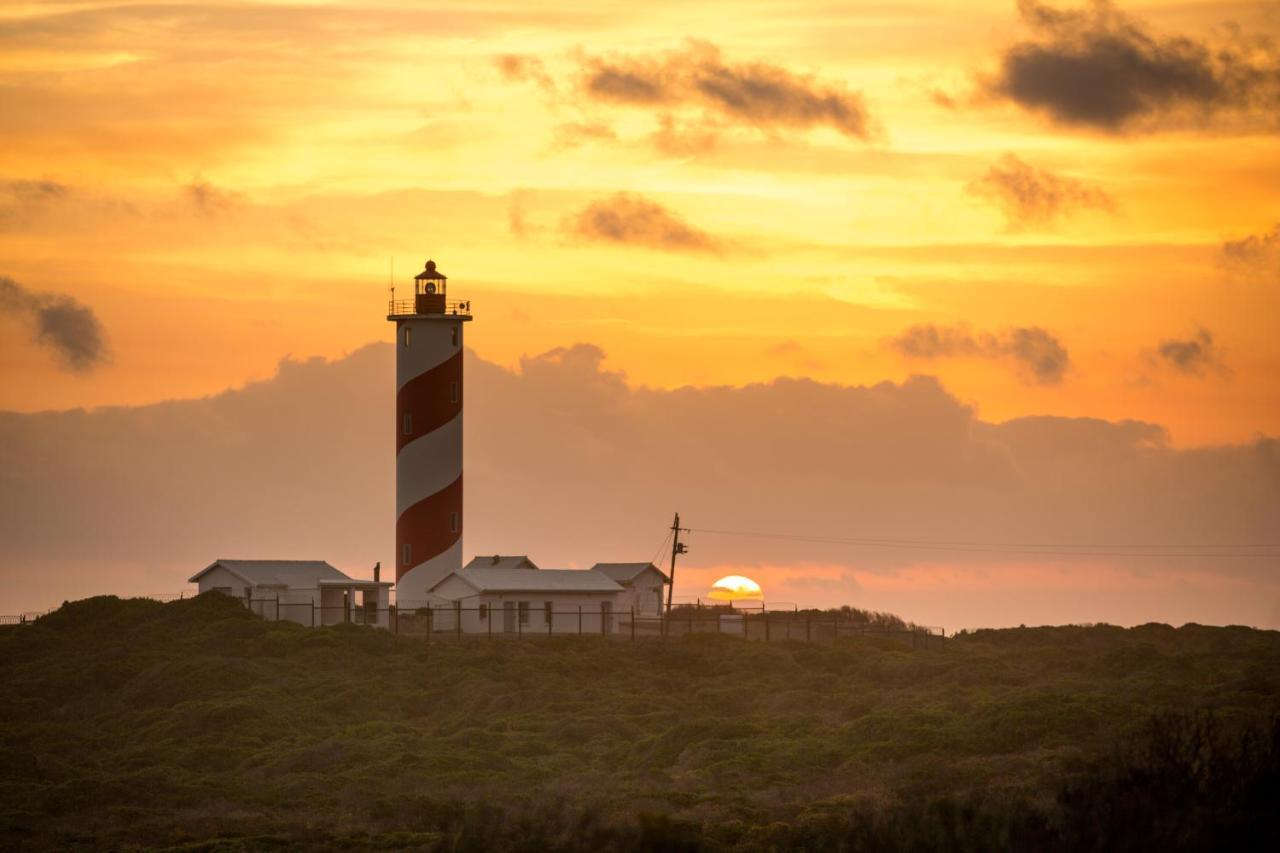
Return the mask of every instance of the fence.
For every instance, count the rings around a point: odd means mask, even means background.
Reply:
[[[557,609],[534,602],[505,601],[501,607],[443,604],[410,608],[346,606],[324,606],[304,602],[290,603],[268,598],[248,600],[249,609],[269,620],[285,620],[312,626],[352,623],[385,628],[398,635],[421,637],[426,640],[507,639],[594,635],[628,640],[661,639],[692,634],[717,633],[764,641],[830,642],[843,637],[881,637],[899,640],[913,648],[939,647],[946,635],[943,629],[858,621],[839,613],[812,611],[716,608],[677,608],[667,614],[592,608]]]
[[[289,621],[308,626],[347,624],[367,625],[390,630],[393,634],[419,637],[426,640],[515,639],[580,635],[593,635],[629,640],[662,639],[693,634],[716,633],[763,641],[831,642],[844,637],[879,637],[895,639],[916,648],[939,647],[945,637],[944,629],[859,621],[839,612],[786,610],[698,605],[678,605],[668,613],[625,611],[606,607],[562,609],[536,601],[508,601],[499,606],[484,605],[465,607],[452,602],[427,606],[378,608],[351,603],[329,606],[310,601],[290,602],[274,598],[240,599],[252,612],[270,621]],[[50,611],[0,616],[0,625],[30,624]],[[164,602],[186,598],[185,593],[137,596]]]

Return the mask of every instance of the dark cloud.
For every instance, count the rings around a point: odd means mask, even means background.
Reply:
[[[1133,129],[1148,130],[1206,123],[1209,119],[1229,114],[1250,127],[1277,128],[1276,111],[1280,106],[1280,60],[1268,42],[1235,36],[1229,41],[1209,42],[1185,36],[1163,36],[1150,33],[1141,23],[1117,10],[1108,0],[1095,0],[1083,10],[1061,11],[1032,0],[1018,0],[1022,19],[1034,32],[1034,38],[1014,44],[1003,54],[998,71],[985,83],[988,93],[1043,113],[1059,123],[1115,132]]]
[[[639,389],[603,367],[604,351],[585,344],[522,359],[514,371],[467,354],[465,546],[473,553],[530,553],[543,566],[589,565],[599,559],[648,559],[677,508],[692,527],[942,541],[1194,544],[1272,541],[1280,492],[1280,443],[1270,439],[1207,449],[1172,448],[1158,425],[1048,416],[989,423],[930,377],[852,387],[792,378],[738,387]],[[337,361],[284,361],[273,378],[207,398],[82,412],[0,415],[0,584],[34,598],[31,607],[97,592],[175,592],[192,572],[219,556],[322,558],[362,576],[377,559],[389,566],[394,539],[394,348],[378,343]],[[781,566],[794,575],[806,564],[873,577],[911,566],[1045,565],[1056,557],[920,550],[693,535],[686,568]],[[1218,585],[1252,601],[1257,583],[1277,584],[1273,559],[1170,558],[1123,563],[1176,585],[1181,572],[1236,579]],[[857,589],[806,593],[814,603],[881,606]],[[1064,575],[1088,585],[1099,559],[1056,561]],[[1097,601],[1034,617],[1067,621],[1098,619]],[[1008,621],[1034,618],[996,583],[982,593],[1007,605]],[[1122,585],[1132,619],[1160,618],[1153,605]],[[972,624],[974,618],[953,601],[938,624]],[[1245,608],[1234,613],[1242,621],[1262,619]],[[1090,586],[1094,600],[1109,592]]]
[[[728,64],[717,47],[707,42],[692,42],[684,49],[656,56],[620,56],[587,59],[582,83],[585,92],[593,98],[636,106],[691,105],[728,120],[765,129],[828,126],[848,136],[866,140],[871,134],[870,121],[861,96],[839,85],[823,83],[810,76],[794,74],[782,67],[761,62]]]
[[[1224,242],[1221,249],[1223,263],[1228,269],[1262,276],[1280,281],[1280,222],[1267,232]]]
[[[9,277],[0,276],[0,313],[13,315],[30,324],[33,338],[36,342],[51,349],[65,368],[77,372],[86,372],[106,361],[106,351],[103,329],[93,310],[68,295],[34,292]]]
[[[509,80],[534,82],[553,96],[553,105],[581,110],[592,102],[653,110],[660,124],[653,140],[663,150],[678,154],[706,150],[724,128],[745,127],[764,132],[829,127],[849,137],[867,140],[873,135],[872,124],[861,95],[837,83],[827,82],[765,62],[728,63],[718,48],[708,42],[691,40],[682,49],[643,55],[580,56],[577,76],[558,85],[539,59],[508,54],[494,60],[500,72]],[[568,93],[575,88],[582,97],[573,102]]]
[[[1162,365],[1188,375],[1202,376],[1210,372],[1225,375],[1227,371],[1221,350],[1217,345],[1211,331],[1201,328],[1189,337],[1184,339],[1162,339],[1154,351],[1156,360]]]
[[[1031,166],[1012,153],[1007,153],[980,178],[970,183],[967,189],[973,194],[987,200],[1002,209],[1010,230],[1026,230],[1048,226],[1074,211],[1088,208],[1110,210],[1115,206],[1110,196],[1099,188],[1069,177],[1060,176]]]
[[[593,202],[565,223],[565,230],[572,235],[586,240],[636,246],[667,251],[686,252],[715,252],[721,249],[719,242],[709,234],[694,227],[661,205],[641,196],[629,193],[618,193],[611,197]]]
[[[925,360],[944,358],[967,357],[1008,360],[1015,364],[1024,380],[1032,384],[1053,385],[1061,383],[1070,365],[1069,352],[1054,335],[1039,327],[1023,327],[1006,330],[998,334],[984,333],[976,335],[964,326],[947,327],[930,324],[923,324],[910,327],[887,343],[906,358]]]

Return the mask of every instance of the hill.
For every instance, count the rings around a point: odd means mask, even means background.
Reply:
[[[0,628],[0,797],[4,847],[179,846],[188,849],[332,846],[443,849],[645,848],[770,849],[820,846],[978,849],[1088,847],[1084,833],[1108,827],[1080,811],[1115,811],[1116,826],[1138,831],[1117,803],[1156,815],[1180,802],[1175,823],[1140,830],[1176,849],[1212,830],[1222,839],[1275,831],[1249,798],[1276,795],[1280,745],[1270,725],[1280,699],[1280,633],[1204,626],[1074,627],[980,631],[917,651],[890,640],[858,637],[829,645],[751,642],[713,635],[634,643],[593,637],[430,645],[355,626],[316,629],[261,621],[231,599],[213,594],[171,604],[100,597],[67,604],[33,625]],[[1176,797],[1200,802],[1204,788],[1231,815],[1201,814]],[[1182,779],[1185,790],[1163,791],[1151,779]]]

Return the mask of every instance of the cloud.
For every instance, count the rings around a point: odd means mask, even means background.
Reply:
[[[1280,222],[1267,232],[1224,242],[1221,251],[1222,261],[1228,269],[1259,275],[1280,281]]]
[[[467,354],[465,544],[468,553],[528,553],[547,567],[650,557],[678,508],[689,527],[918,541],[1192,545],[1272,541],[1280,488],[1280,443],[1273,439],[1213,448],[1176,449],[1154,423],[1037,416],[992,424],[928,376],[855,387],[788,378],[740,387],[645,389],[604,368],[604,350],[581,344],[525,358],[512,370]],[[338,360],[285,360],[273,378],[207,398],[88,411],[0,415],[0,578],[14,607],[18,593],[34,596],[31,607],[98,592],[175,592],[192,572],[220,556],[321,558],[361,576],[378,560],[389,566],[394,537],[394,348],[377,343]],[[1274,557],[1117,560],[732,537],[694,531],[686,567],[737,566],[766,585],[817,565],[832,577],[855,571],[865,591],[810,589],[800,603],[851,604],[884,610],[871,582],[915,566],[952,567],[976,578],[986,566],[1050,566],[1070,577],[1104,564],[1113,576],[1141,572],[1174,581],[1185,571],[1216,577],[1226,596],[1230,580],[1271,586],[1265,598],[1251,585],[1232,601],[1237,620],[1256,621],[1250,606],[1276,598]],[[1042,601],[1039,618],[1088,622],[1103,597],[1113,618],[1163,618],[1144,595],[1116,596],[1096,584],[1074,609]],[[1034,590],[1009,591],[1002,582],[985,586],[984,620],[1004,601],[1007,621],[1020,622]],[[935,621],[944,625],[974,624],[964,605],[952,602]],[[146,586],[125,584],[147,566]],[[911,618],[912,599],[894,605]],[[928,587],[945,598],[945,583]]]
[[[507,80],[533,82],[543,89],[557,109],[568,107],[585,116],[578,124],[590,127],[608,126],[589,115],[593,104],[649,111],[659,122],[651,139],[662,152],[680,155],[708,151],[725,131],[742,127],[765,134],[828,127],[849,138],[868,140],[874,136],[873,124],[861,95],[838,83],[825,81],[766,62],[729,63],[718,47],[706,41],[690,40],[680,49],[646,54],[576,55],[577,72],[558,83],[538,58],[508,55],[495,59],[498,69]]]
[[[975,335],[965,326],[946,327],[929,324],[921,324],[910,327],[888,342],[889,346],[907,358],[925,360],[960,357],[971,357],[1009,360],[1016,364],[1023,379],[1031,384],[1048,385],[1060,384],[1070,366],[1069,352],[1054,335],[1039,327],[1022,327],[1009,329],[999,334],[984,333]]]
[[[691,105],[728,120],[764,129],[806,129],[816,126],[828,126],[847,136],[865,140],[871,136],[870,122],[862,97],[837,84],[823,83],[810,76],[795,74],[782,67],[761,62],[727,64],[718,48],[706,41],[691,41],[685,48],[658,55],[598,57],[586,59],[581,88],[592,98],[632,106]]]
[[[1183,339],[1176,338],[1162,339],[1154,351],[1154,360],[1161,365],[1187,375],[1202,376],[1209,372],[1225,375],[1229,372],[1225,365],[1220,347],[1218,347],[1212,334],[1208,329],[1200,328],[1190,337]]]
[[[981,177],[968,184],[969,192],[991,202],[1003,210],[1009,230],[1016,231],[1049,226],[1073,212],[1084,209],[1112,210],[1114,206],[1111,197],[1101,189],[1072,178],[1060,176],[1031,166],[1012,153],[1007,153]]]
[[[627,193],[618,193],[608,198],[593,202],[565,223],[565,230],[572,235],[590,241],[630,245],[659,250],[681,252],[715,252],[721,250],[718,241],[707,233],[692,226],[660,204],[638,195]]]
[[[1106,132],[1147,131],[1191,125],[1205,126],[1210,119],[1235,118],[1243,127],[1276,129],[1276,110],[1280,105],[1280,59],[1268,41],[1238,37],[1210,42],[1185,36],[1163,36],[1150,33],[1141,23],[1117,10],[1108,0],[1095,0],[1082,10],[1061,11],[1033,0],[1018,0],[1022,21],[1033,30],[1033,38],[1011,45],[1002,56],[998,71],[984,83],[987,93],[1044,114],[1060,124],[1085,127]],[[1229,125],[1218,119],[1214,126],[1219,132]]]
[[[38,344],[48,347],[55,353],[63,367],[74,372],[86,372],[106,361],[106,350],[102,325],[92,310],[69,295],[34,292],[7,276],[0,276],[0,312],[16,316],[30,324],[33,338]]]
[[[494,63],[504,78],[510,81],[525,81],[532,82],[549,92],[554,92],[556,88],[555,82],[546,70],[545,65],[539,58],[514,54],[506,54],[495,58]]]

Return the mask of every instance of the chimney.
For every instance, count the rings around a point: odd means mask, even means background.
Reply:
[[[380,561],[375,564],[373,571],[373,581],[376,583],[380,582]]]

